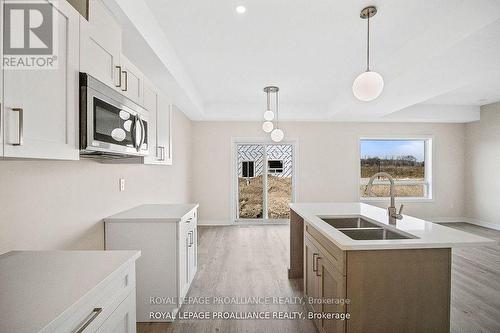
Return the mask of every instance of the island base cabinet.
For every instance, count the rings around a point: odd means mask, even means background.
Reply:
[[[345,277],[337,270],[330,260],[325,257],[320,257],[317,268],[319,277],[318,278],[319,299],[324,300],[332,300],[336,299],[340,301],[344,300],[346,296],[346,291],[345,287],[346,281]],[[317,322],[320,332],[345,332],[345,321],[343,320],[322,318]],[[345,314],[345,306],[341,301],[336,304],[322,303],[320,306],[320,313],[326,313],[335,314],[333,313]]]
[[[417,249],[342,251],[310,225],[304,224],[303,252],[304,258],[303,268],[304,290],[310,310],[315,314],[314,321],[320,333],[343,332],[368,332],[372,333],[401,332],[450,332],[451,260],[451,249]],[[350,317],[345,320],[325,319],[326,315],[337,313]],[[327,302],[332,300],[345,301],[341,302]]]
[[[324,313],[328,313],[332,314],[336,313],[345,314],[345,309],[344,305],[326,304],[322,300],[345,300],[345,278],[337,269],[333,263],[329,260],[325,250],[314,244],[316,242],[308,237],[304,237],[304,292],[308,298],[307,302],[309,309],[315,316],[313,320],[316,326],[320,332],[345,332],[345,322],[340,320],[315,317]]]

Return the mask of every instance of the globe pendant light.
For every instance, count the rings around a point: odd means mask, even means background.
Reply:
[[[369,59],[370,55],[370,18],[374,16],[377,12],[376,7],[370,6],[363,9],[360,14],[360,17],[367,20],[367,67],[365,72],[360,74],[355,80],[352,87],[353,94],[359,100],[367,102],[376,99],[381,93],[384,86],[384,82],[382,77],[379,73],[371,71]]]
[[[266,133],[271,133],[271,138],[274,142],[278,142],[282,141],[284,137],[284,133],[279,127],[279,88],[275,86],[268,86],[264,88],[264,91],[267,95],[267,109],[264,115],[265,122],[263,123],[262,128]],[[271,94],[275,94],[275,114],[271,109]],[[275,125],[273,124],[272,120],[275,120]]]
[[[262,130],[263,128],[264,132],[269,133],[273,130],[274,126],[272,122],[270,121],[265,121],[262,126]]]
[[[266,91],[265,91],[267,95],[267,106],[266,110],[264,114],[264,120],[267,122],[271,122],[274,118],[275,115],[271,109],[271,104],[270,90]],[[267,130],[266,132],[268,132]],[[271,129],[272,131],[272,128]]]

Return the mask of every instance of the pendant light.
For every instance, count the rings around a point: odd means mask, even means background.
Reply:
[[[267,122],[272,122],[275,116],[271,108],[271,92],[269,88],[267,91],[265,90],[267,97],[267,106],[266,110],[264,114],[264,120]],[[267,130],[266,132],[268,132]],[[272,128],[271,129],[272,131]]]
[[[271,138],[274,142],[278,142],[282,141],[284,137],[284,133],[279,127],[279,88],[275,86],[268,86],[264,88],[264,91],[267,95],[267,107],[264,117],[265,121],[262,126],[263,130],[267,133],[271,132]],[[271,96],[273,93],[275,96],[275,114],[271,108]],[[273,124],[272,120],[275,120],[275,124]]]
[[[376,99],[381,93],[384,86],[384,82],[382,76],[378,73],[370,70],[370,18],[374,16],[377,12],[377,8],[374,6],[370,6],[363,9],[360,14],[360,17],[367,20],[367,64],[366,71],[359,75],[355,80],[352,87],[353,94],[359,100],[367,102]]]

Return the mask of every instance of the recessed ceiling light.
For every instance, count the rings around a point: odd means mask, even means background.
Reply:
[[[236,12],[239,14],[244,14],[246,11],[246,7],[242,5],[240,5],[236,7]]]

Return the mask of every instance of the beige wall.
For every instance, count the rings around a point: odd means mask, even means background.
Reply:
[[[103,249],[103,227],[102,218],[142,203],[172,203],[190,201],[191,162],[191,131],[192,123],[182,113],[175,111],[173,115],[173,166],[117,165],[102,164],[95,161],[84,160],[76,161],[0,161],[0,253],[16,249]],[[119,178],[126,178],[126,190],[119,193]]]
[[[406,204],[406,213],[422,217],[450,217],[463,216],[464,186],[463,182],[464,166],[464,124],[385,124],[371,123],[289,122],[282,125],[288,138],[298,140],[298,162],[297,201],[309,202],[314,201],[358,201],[358,142],[360,136],[394,136],[429,135],[434,137],[434,199],[430,202],[410,203]],[[231,173],[231,146],[232,138],[266,138],[261,129],[261,124],[253,122],[195,122],[193,129],[193,196],[200,204],[200,222],[209,224],[230,223],[232,190]]]
[[[500,184],[500,103],[496,103],[481,107],[481,120],[477,122],[466,124],[466,170],[465,175],[467,192],[465,196],[466,208],[465,212],[467,217],[484,222],[500,225],[500,212],[499,208]]]

